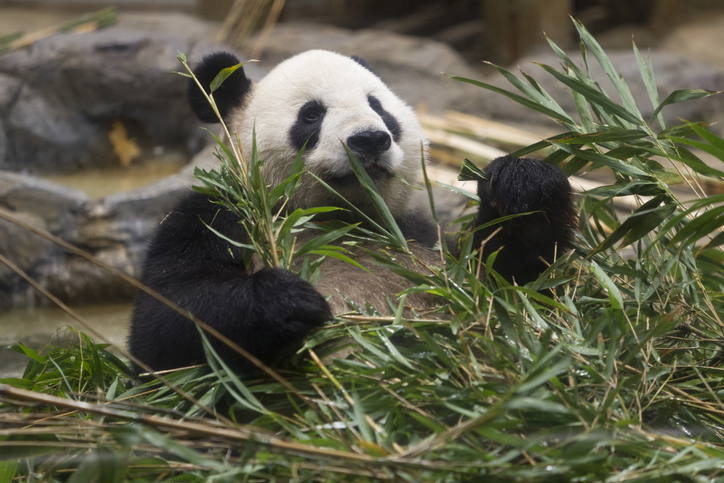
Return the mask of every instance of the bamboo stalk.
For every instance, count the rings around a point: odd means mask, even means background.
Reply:
[[[10,51],[26,47],[40,40],[59,33],[74,32],[88,32],[98,30],[107,27],[116,23],[117,19],[117,11],[113,6],[100,11],[82,16],[61,25],[47,28],[22,36],[16,34],[0,39],[0,54]]]

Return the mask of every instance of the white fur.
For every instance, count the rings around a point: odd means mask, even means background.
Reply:
[[[298,150],[290,143],[289,131],[296,121],[299,109],[308,101],[317,100],[327,108],[317,145],[305,154],[306,169],[323,179],[352,173],[342,142],[355,133],[374,130],[389,131],[380,117],[369,105],[368,96],[372,95],[378,99],[384,109],[396,119],[402,130],[401,138],[390,147],[381,160],[391,172],[397,173],[412,185],[419,183],[422,156],[426,156],[427,142],[413,110],[393,93],[375,74],[348,57],[328,51],[312,50],[295,56],[281,63],[253,88],[247,101],[231,116],[230,129],[239,133],[243,144],[247,150],[251,147],[252,129],[256,130],[257,145],[260,157],[265,161],[264,174],[269,184],[276,185],[287,177]],[[335,203],[327,190],[308,176],[291,202],[293,207],[309,207]],[[394,213],[399,214],[405,210],[410,188],[396,178],[378,183],[378,188]],[[361,205],[366,204],[366,197],[357,184],[340,190],[348,200]]]

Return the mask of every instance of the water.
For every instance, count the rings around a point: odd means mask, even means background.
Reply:
[[[162,154],[135,160],[132,165],[125,167],[119,166],[97,170],[89,169],[70,174],[44,176],[44,179],[85,192],[92,199],[99,199],[111,194],[131,191],[154,183],[179,172],[188,162],[188,156],[179,152],[170,152]]]
[[[36,309],[19,309],[0,312],[0,377],[17,377],[21,375],[28,361],[27,357],[11,350],[7,346],[16,345],[20,340],[24,344],[37,350],[47,344],[59,345],[79,343],[77,335],[67,329],[72,327],[87,334],[98,343],[103,342],[95,337],[78,322],[60,309],[52,307]],[[112,344],[124,347],[133,304],[118,304],[78,307],[73,309],[95,329],[106,337]]]

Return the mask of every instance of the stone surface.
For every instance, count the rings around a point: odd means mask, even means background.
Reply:
[[[0,171],[0,209],[18,219],[48,232],[85,251],[97,259],[138,278],[148,241],[158,224],[193,183],[192,170],[197,166],[209,168],[215,164],[211,146],[201,151],[179,174],[168,177],[152,185],[129,192],[114,194],[98,200],[91,200],[84,193],[29,175]],[[45,288],[65,302],[72,304],[103,303],[130,300],[134,291],[133,287],[84,258],[70,252],[16,224],[0,220],[0,251]],[[0,266],[0,308],[44,306],[49,302],[19,276],[4,266]]]
[[[107,30],[80,35],[76,34],[57,35],[35,43],[29,49],[0,56],[0,115],[9,145],[0,159],[0,169],[44,174],[70,172],[81,168],[110,166],[119,163],[107,135],[115,122],[121,122],[128,132],[144,149],[150,150],[157,146],[181,146],[192,155],[204,146],[207,135],[201,131],[186,102],[186,79],[171,72],[182,68],[176,59],[177,52],[184,52],[192,58],[196,55],[197,42],[162,32],[129,32],[121,30]],[[209,46],[199,46],[199,53],[211,50]]]

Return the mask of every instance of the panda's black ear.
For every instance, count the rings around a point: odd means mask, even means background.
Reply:
[[[224,121],[234,108],[240,106],[251,88],[251,82],[247,79],[242,66],[229,76],[213,94],[214,99]],[[241,62],[234,54],[227,52],[218,52],[205,56],[202,60],[193,70],[194,74],[208,94],[210,90],[210,84],[223,69],[237,65]],[[194,80],[189,78],[188,89],[188,99],[192,109],[196,115],[202,122],[215,123],[219,121],[212,108]]]
[[[374,74],[377,75],[369,65],[364,60],[357,56],[353,56],[350,58]]]

